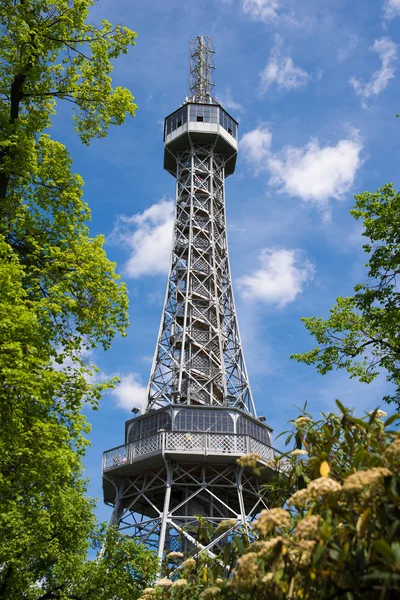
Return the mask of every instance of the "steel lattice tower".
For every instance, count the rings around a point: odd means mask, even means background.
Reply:
[[[105,452],[103,463],[103,485],[105,502],[114,506],[111,522],[157,549],[159,557],[172,550],[195,554],[207,550],[211,554],[217,552],[236,528],[246,527],[266,503],[265,493],[260,489],[264,479],[271,477],[274,471],[265,465],[273,456],[271,445],[271,429],[256,414],[243,355],[234,302],[227,246],[224,179],[234,172],[238,145],[237,123],[212,96],[212,50],[209,38],[198,36],[191,43],[190,96],[180,108],[166,118],[164,134],[165,145],[164,168],[176,178],[175,221],[169,275],[162,319],[144,407],[141,415],[126,422],[125,445]],[[221,520],[231,520],[231,527],[206,546],[195,540],[191,532],[197,515],[205,517],[216,527]],[[237,465],[237,457],[250,452],[259,454],[263,478]]]

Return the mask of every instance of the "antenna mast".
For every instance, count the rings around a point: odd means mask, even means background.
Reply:
[[[217,104],[216,100],[212,97],[211,92],[215,84],[213,80],[212,73],[215,67],[212,63],[212,59],[215,52],[212,48],[210,37],[202,36],[197,36],[191,40],[190,51],[190,101],[197,103],[208,103]]]

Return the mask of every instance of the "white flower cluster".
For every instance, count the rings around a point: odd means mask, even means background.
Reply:
[[[265,509],[261,512],[257,520],[254,524],[254,528],[258,530],[261,535],[265,536],[275,532],[277,529],[281,529],[289,526],[290,520],[290,513],[284,509],[278,508],[274,508],[270,510]]]
[[[310,515],[299,521],[294,531],[294,536],[301,539],[305,540],[310,539],[314,539],[318,536],[318,532],[322,519],[319,515]]]
[[[237,464],[242,467],[247,467],[254,468],[257,466],[257,462],[261,459],[260,455],[256,453],[248,453],[237,459]]]
[[[343,492],[362,492],[365,486],[370,486],[370,488],[374,488],[378,493],[381,489],[381,485],[384,477],[392,475],[389,469],[382,467],[376,467],[374,468],[362,471],[358,471],[348,476],[345,480],[343,486]]]

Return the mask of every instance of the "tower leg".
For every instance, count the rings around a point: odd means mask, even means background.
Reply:
[[[160,570],[165,564],[165,557],[172,551],[180,551],[186,556],[198,556],[205,553],[218,560],[226,545],[235,533],[245,533],[252,539],[251,523],[262,509],[267,507],[267,491],[263,486],[265,481],[249,469],[239,467],[234,459],[221,452],[221,462],[205,463],[186,461],[175,461],[165,457],[158,468],[153,466],[125,476],[107,474],[107,482],[113,484],[114,494],[114,509],[110,522],[126,534],[140,540],[157,553],[160,563]],[[196,532],[199,526],[199,515],[212,527],[202,530],[203,537],[199,540]],[[218,526],[222,521],[231,521],[222,527],[216,534]]]
[[[125,487],[125,483],[123,483],[117,488],[116,499],[111,517],[110,522],[111,527],[118,524],[121,518],[123,511],[123,503],[122,499]]]
[[[248,516],[247,516],[244,502],[243,497],[243,491],[242,480],[243,468],[238,466],[236,468],[236,483],[237,487],[241,518],[242,520],[243,526],[245,529],[246,533],[248,533]]]
[[[165,543],[167,527],[168,517],[170,502],[171,495],[172,477],[172,470],[170,465],[168,461],[166,461],[167,480],[165,486],[165,496],[164,501],[163,512],[161,518],[161,522],[159,539],[158,550],[158,558],[162,561]]]

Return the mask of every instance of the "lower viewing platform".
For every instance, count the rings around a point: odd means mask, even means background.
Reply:
[[[259,477],[260,481],[270,479],[274,471],[267,463],[273,460],[276,454],[271,445],[271,428],[261,420],[237,408],[231,407],[192,406],[173,404],[144,414],[125,422],[125,444],[103,452],[103,485],[104,499],[106,503],[114,503],[117,482],[147,475],[150,479],[161,469],[167,469],[167,462],[193,469],[204,466],[219,472],[227,468],[236,471],[236,460],[242,456],[250,453],[258,455],[261,469]]]
[[[153,435],[116,447],[103,453],[103,472],[115,469],[119,469],[138,463],[143,459],[159,455],[176,455],[176,458],[192,460],[197,457],[200,462],[204,456],[210,460],[213,456],[219,462],[225,462],[224,458],[231,463],[233,457],[238,458],[244,454],[253,453],[258,454],[264,463],[274,458],[274,451],[272,447],[249,435],[229,433],[198,433],[190,431],[161,431]]]

